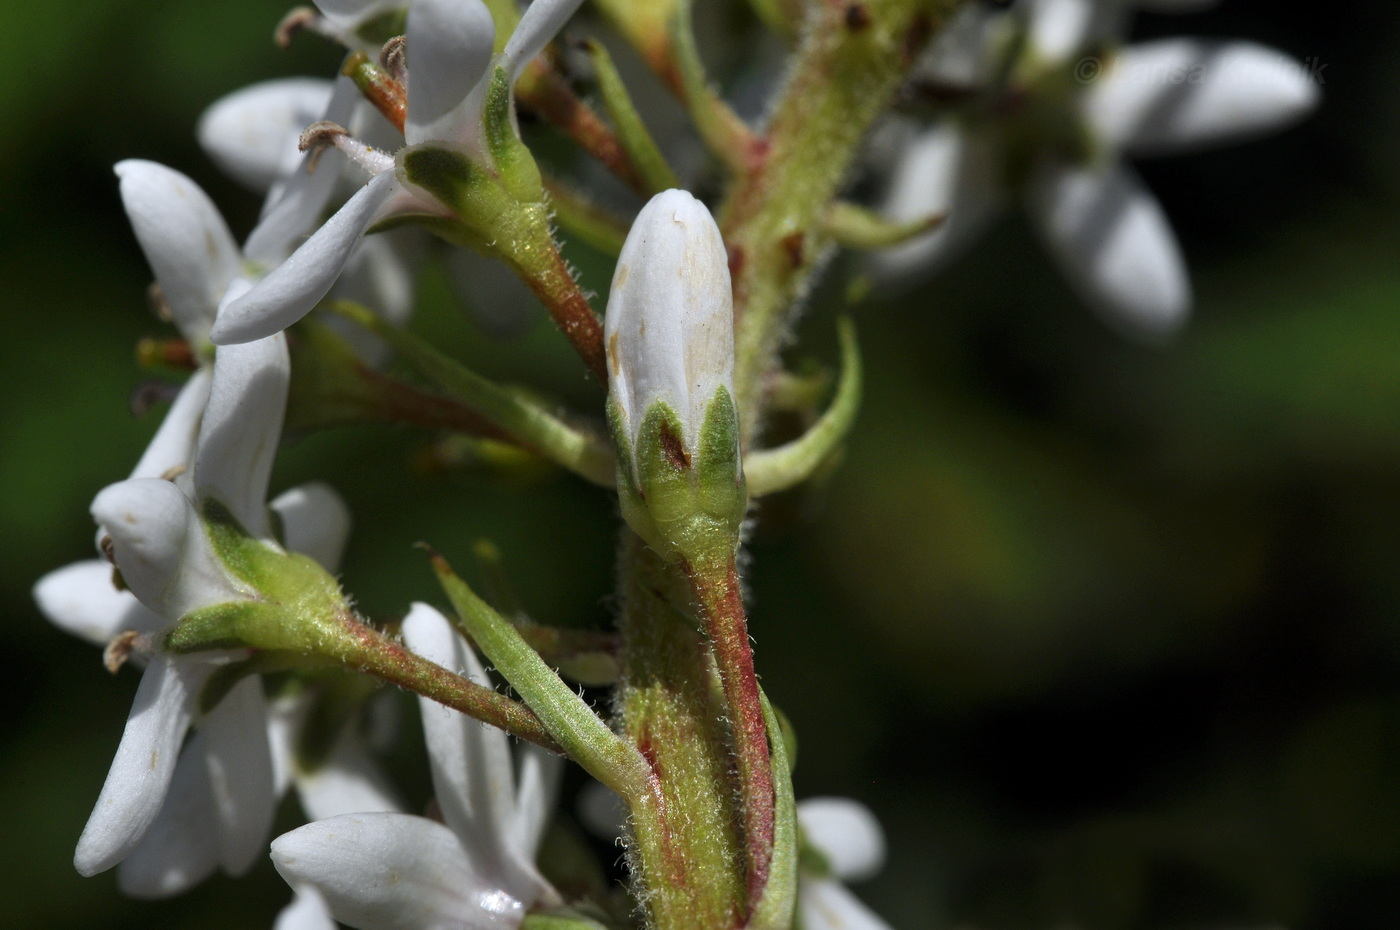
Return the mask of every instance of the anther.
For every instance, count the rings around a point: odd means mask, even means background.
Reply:
[[[393,157],[352,138],[344,127],[329,121],[317,121],[304,131],[299,142],[299,150],[316,152],[327,147],[334,148],[341,152],[372,176],[393,168]],[[315,166],[313,153],[313,171]]]
[[[103,651],[103,664],[110,673],[115,674],[127,662],[137,645],[140,634],[134,630],[127,630],[116,635],[108,642]]]

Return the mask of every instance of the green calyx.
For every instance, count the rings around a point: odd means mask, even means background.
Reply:
[[[728,389],[720,387],[707,406],[694,451],[686,448],[685,432],[678,413],[663,400],[655,400],[645,412],[633,448],[627,434],[625,417],[618,403],[609,403],[610,419],[619,449],[618,487],[623,516],[636,533],[668,561],[684,560],[692,564],[711,564],[733,553],[747,508],[748,495],[739,453],[738,411]]]
[[[251,597],[206,607],[187,614],[166,636],[165,647],[175,654],[214,649],[251,647],[260,650],[304,653],[323,652],[327,640],[343,634],[339,619],[351,611],[335,579],[310,557],[284,551],[248,535],[222,504],[210,499],[203,506],[204,524],[216,554],[227,570],[255,592]]]

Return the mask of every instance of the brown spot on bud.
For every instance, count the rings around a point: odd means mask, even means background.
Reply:
[[[872,21],[868,8],[862,3],[856,2],[849,5],[845,11],[845,26],[852,32],[861,31],[869,27]]]
[[[805,234],[801,231],[796,231],[783,237],[781,243],[790,264],[794,269],[801,267],[804,261],[805,241]]]
[[[660,428],[660,438],[663,452],[672,466],[678,470],[689,470],[691,466],[691,459],[685,448],[681,437],[675,435],[672,431],[669,422],[663,421]]]
[[[615,331],[608,340],[607,352],[609,367],[613,376],[617,378],[620,374],[620,363],[618,343],[619,334]]]
[[[109,641],[103,652],[103,664],[110,673],[115,674],[128,660],[135,648],[139,635],[136,630],[128,630],[118,634]]]

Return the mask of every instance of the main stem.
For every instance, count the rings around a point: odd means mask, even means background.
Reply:
[[[735,560],[732,553],[724,562],[705,571],[688,565],[682,566],[693,589],[715,657],[727,705],[740,784],[747,860],[747,890],[750,903],[758,901],[767,882],[773,850],[775,815],[773,781],[767,731]]]

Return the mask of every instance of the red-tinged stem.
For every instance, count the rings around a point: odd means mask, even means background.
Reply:
[[[751,906],[758,901],[767,883],[774,843],[775,799],[767,730],[756,674],[735,559],[732,553],[718,571],[703,572],[688,564],[683,565],[699,603],[719,672],[729,713],[742,796],[747,858],[747,894]]]
[[[556,753],[562,753],[562,749],[547,732],[535,714],[522,704],[483,686],[477,684],[409,651],[380,632],[347,614],[340,622],[350,636],[337,640],[334,657],[348,667],[364,672],[444,705]]]
[[[547,254],[536,256],[537,260],[531,262],[532,267],[526,267],[515,259],[522,278],[532,291],[543,303],[560,329],[599,383],[606,385],[607,377],[603,344],[603,327],[551,238]]]

